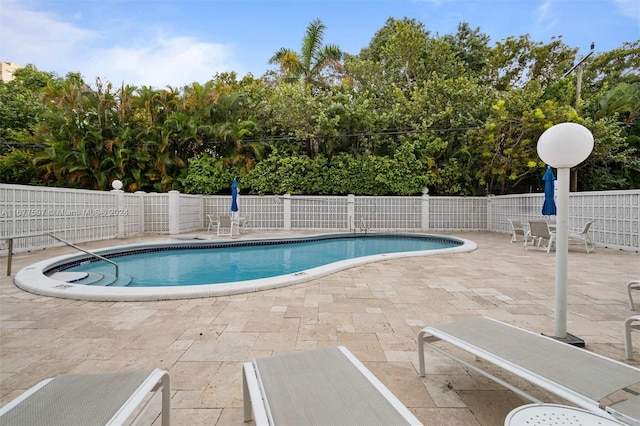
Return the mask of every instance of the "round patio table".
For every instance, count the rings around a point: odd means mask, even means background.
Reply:
[[[593,425],[600,425],[607,426],[612,425],[619,426],[624,424],[592,412],[578,408],[569,406],[554,404],[530,404],[518,407],[508,414],[505,420],[505,426],[536,425],[578,425],[582,426]]]

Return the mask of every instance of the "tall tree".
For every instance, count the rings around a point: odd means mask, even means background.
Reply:
[[[270,64],[278,64],[286,81],[293,81],[302,79],[307,85],[321,87],[328,85],[334,75],[329,72],[333,71],[339,73],[343,72],[341,62],[343,54],[339,46],[333,44],[323,45],[325,26],[320,20],[316,19],[310,23],[303,38],[301,49],[299,53],[284,47],[280,48],[269,61]]]

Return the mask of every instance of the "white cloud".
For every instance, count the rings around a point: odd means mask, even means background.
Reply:
[[[620,13],[624,16],[635,18],[640,24],[640,2],[637,0],[613,0],[613,2]]]
[[[52,14],[38,11],[27,10],[22,1],[2,0],[0,11],[0,40],[11,40],[0,44],[0,60],[14,62],[20,65],[33,64],[42,71],[51,71],[63,76],[70,72],[79,72],[89,84],[93,84],[97,76],[116,85],[123,83],[139,86],[146,85],[160,88],[167,86],[180,87],[196,81],[201,82],[208,81],[216,72],[235,71],[242,77],[246,67],[233,59],[234,53],[230,45],[207,42],[201,39],[179,35],[164,35],[156,29],[155,34],[145,34],[146,29],[139,26],[132,26],[135,32],[125,26],[109,24],[89,30],[82,28]]]
[[[27,10],[21,7],[22,3],[14,1],[3,1],[0,10],[0,41],[0,60],[13,62],[23,65],[34,63],[37,67],[41,63],[48,65],[54,64],[58,59],[68,57],[76,49],[84,43],[95,38],[97,34],[90,30],[82,29],[61,21],[51,14]],[[49,69],[41,69],[49,72]]]
[[[537,8],[535,12],[535,16],[536,24],[540,27],[545,31],[547,31],[555,27],[557,20],[553,10],[556,6],[556,0],[544,0],[542,4]]]
[[[99,77],[116,85],[123,83],[139,86],[146,85],[157,87],[171,86],[180,87],[191,83],[195,81],[202,82],[209,80],[216,72],[235,71],[239,73],[242,66],[232,59],[232,52],[229,46],[219,44],[203,42],[191,37],[178,36],[172,37],[156,36],[155,38],[139,41],[133,46],[115,46],[99,50],[87,60],[84,66],[83,74],[88,81],[92,81],[95,77]]]

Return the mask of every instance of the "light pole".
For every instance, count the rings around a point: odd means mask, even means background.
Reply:
[[[594,143],[593,136],[589,130],[583,126],[575,123],[562,123],[553,126],[545,131],[540,137],[537,144],[537,151],[540,158],[547,164],[557,169],[557,192],[556,257],[555,292],[555,338],[582,346],[584,343],[575,342],[575,336],[568,336],[567,329],[567,282],[569,194],[570,168],[575,166],[587,159],[593,149]]]

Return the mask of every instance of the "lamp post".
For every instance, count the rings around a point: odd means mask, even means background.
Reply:
[[[567,290],[568,224],[570,169],[587,159],[593,149],[594,143],[593,136],[589,130],[583,126],[575,123],[562,123],[553,126],[545,131],[540,137],[537,144],[537,151],[540,158],[547,164],[557,169],[557,191],[556,256],[555,287],[555,335],[557,339],[568,341],[567,324]]]

